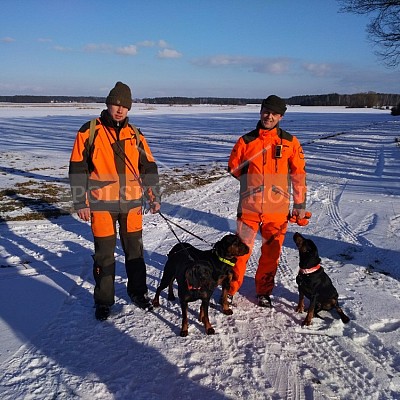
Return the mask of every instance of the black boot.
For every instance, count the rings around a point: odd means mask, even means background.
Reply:
[[[129,296],[133,303],[138,307],[142,309],[147,311],[151,311],[153,310],[153,306],[148,297],[146,296],[148,295],[133,295],[128,293]]]
[[[270,296],[266,295],[258,295],[258,306],[267,308],[271,308],[272,306],[272,302]]]
[[[96,304],[96,308],[95,315],[96,319],[102,321],[107,320],[110,314],[110,307],[105,305]]]

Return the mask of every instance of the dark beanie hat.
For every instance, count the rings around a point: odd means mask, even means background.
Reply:
[[[115,86],[110,92],[107,98],[106,99],[106,104],[109,105],[120,105],[130,110],[132,105],[132,97],[130,87],[125,84],[121,82],[117,82]]]
[[[264,108],[270,111],[283,115],[287,109],[285,102],[283,99],[275,95],[271,95],[264,99],[262,103],[261,110]]]

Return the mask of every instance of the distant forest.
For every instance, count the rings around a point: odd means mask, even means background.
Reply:
[[[321,95],[309,95],[295,96],[285,99],[288,105],[313,106],[342,106],[352,108],[391,108],[400,104],[400,94],[384,94],[372,92],[347,95],[334,93]],[[209,97],[158,97],[154,98],[135,99],[136,103],[154,104],[183,105],[197,105],[201,104],[224,105],[234,105],[261,104],[263,99],[251,98],[231,98]],[[17,103],[68,103],[72,102],[85,103],[105,103],[105,97],[81,96],[43,96],[21,95],[16,95],[12,96],[0,96],[0,102]]]
[[[389,108],[400,104],[400,94],[388,94],[372,93],[365,93],[346,95],[337,94],[311,95],[295,96],[285,99],[288,105],[313,106],[342,106],[352,108]],[[153,104],[168,104],[172,105],[177,104],[204,104],[227,105],[261,104],[263,99],[245,98],[227,98],[205,97],[192,98],[184,97],[158,97],[156,98],[146,98],[142,99],[142,103]]]
[[[105,103],[105,97],[79,96],[46,96],[24,95],[14,95],[12,96],[0,96],[0,102],[17,103],[69,103],[73,102],[82,103]]]

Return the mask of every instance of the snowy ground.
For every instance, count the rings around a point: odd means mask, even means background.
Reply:
[[[117,247],[116,304],[108,321],[95,321],[92,297],[93,283],[91,272],[92,241],[89,225],[68,214],[67,177],[68,158],[77,129],[88,119],[97,115],[103,106],[21,106],[0,104],[0,130],[2,141],[0,156],[1,223],[0,230],[0,398],[5,399],[144,399],[400,399],[400,261],[400,149],[394,141],[400,134],[400,120],[381,110],[355,110],[290,107],[282,123],[283,128],[297,135],[303,144],[308,163],[309,209],[314,214],[308,227],[291,226],[286,238],[271,310],[256,307],[253,279],[259,254],[259,245],[250,260],[244,284],[236,298],[233,316],[223,316],[217,304],[219,289],[215,293],[210,314],[217,335],[205,336],[203,327],[196,321],[198,303],[191,303],[189,337],[180,338],[180,304],[167,302],[165,292],[161,298],[162,308],[147,314],[129,303],[126,293],[122,249]],[[223,172],[230,151],[238,136],[256,126],[259,107],[169,107],[134,105],[130,119],[145,132],[163,174],[164,186],[175,179],[183,180],[186,190],[163,197],[162,213],[211,243],[234,229],[238,187],[236,181]],[[297,230],[313,239],[318,246],[324,267],[338,289],[342,306],[352,321],[344,326],[335,314],[321,313],[325,320],[314,319],[312,327],[303,328],[299,325],[305,316],[294,312],[297,299],[296,277],[299,259],[292,243],[292,233]],[[159,282],[167,252],[177,241],[160,215],[146,215],[144,229],[149,292],[152,297]],[[41,207],[62,215],[58,218],[33,219]],[[201,248],[208,248],[206,244],[177,229],[179,237]],[[211,183],[201,186],[195,178],[197,173],[213,175]]]

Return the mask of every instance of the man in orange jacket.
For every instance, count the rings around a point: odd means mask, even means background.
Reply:
[[[91,221],[95,249],[93,271],[95,281],[94,298],[96,308],[95,315],[98,320],[106,320],[110,313],[110,308],[114,303],[115,259],[114,254],[117,235],[116,227],[118,222],[119,234],[125,256],[125,267],[128,279],[127,292],[134,304],[143,309],[151,310],[151,304],[147,296],[146,269],[143,254],[142,229],[142,208],[144,198],[150,203],[150,212],[155,213],[160,210],[160,199],[158,169],[146,140],[142,133],[129,124],[127,115],[132,105],[132,99],[130,87],[118,81],[106,99],[107,108],[96,121],[94,135],[91,139],[90,122],[85,123],[77,134],[70,160],[69,175],[74,207],[81,219],[85,221]]]
[[[242,136],[235,145],[231,153],[228,164],[228,170],[240,183],[240,191],[237,218],[237,232],[252,251],[257,233],[261,231],[262,241],[261,253],[255,277],[256,292],[258,299],[258,305],[264,307],[271,307],[271,300],[270,296],[274,286],[274,282],[282,246],[287,229],[288,217],[295,216],[300,219],[304,218],[306,202],[306,179],[304,153],[298,139],[279,127],[279,123],[282,119],[286,109],[285,101],[277,96],[271,95],[262,102],[259,121],[256,129]],[[242,285],[246,269],[246,265],[251,253],[239,258],[234,268],[234,274],[229,293],[231,299]],[[293,210],[289,212],[291,194],[293,198]]]

